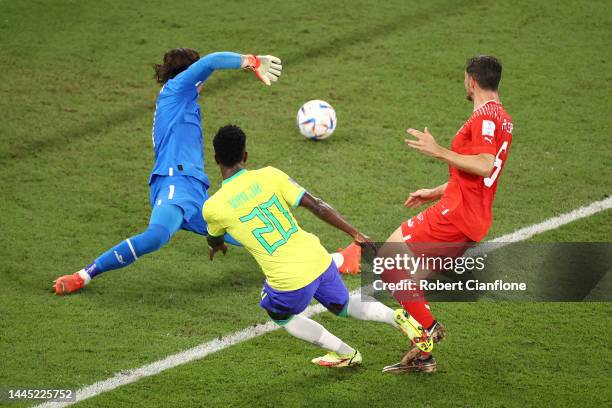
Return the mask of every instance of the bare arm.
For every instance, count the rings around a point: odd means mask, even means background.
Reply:
[[[409,208],[417,208],[428,202],[440,199],[444,193],[448,184],[449,183],[445,183],[434,188],[428,189],[420,189],[411,193],[405,202],[404,205]]]
[[[330,225],[348,234],[354,240],[358,243],[362,244],[371,242],[370,238],[360,232],[354,227],[335,209],[321,199],[313,196],[310,193],[306,192],[302,198],[299,205],[302,207],[306,208],[316,216]]]
[[[465,172],[483,177],[488,177],[493,169],[494,166],[495,156],[488,153],[482,153],[475,155],[462,155],[445,148],[441,148],[441,152],[438,158],[448,163],[452,166]]]
[[[431,133],[430,133],[426,127],[423,133],[415,129],[408,129],[407,132],[418,139],[416,140],[405,139],[406,145],[420,151],[424,154],[444,161],[456,168],[465,172],[483,177],[489,176],[494,166],[495,156],[488,153],[484,153],[473,155],[465,155],[454,152],[438,145]]]

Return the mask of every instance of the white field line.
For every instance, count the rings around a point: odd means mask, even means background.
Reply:
[[[488,242],[517,242],[529,239],[535,235],[548,231],[556,229],[562,226],[577,220],[591,216],[599,212],[612,208],[612,197],[608,197],[604,199],[576,209],[567,213],[551,218],[540,223],[522,228],[512,233],[493,239]]]
[[[156,375],[164,371],[192,361],[204,358],[209,355],[237,344],[247,341],[278,329],[278,325],[271,321],[267,323],[255,325],[202,344],[135,369],[119,372],[112,377],[82,388],[76,391],[76,402],[46,402],[33,408],[48,408],[65,407],[114,389],[137,381],[145,377]],[[512,233],[494,239],[488,242],[508,243],[523,241],[537,234],[552,230],[577,220],[588,217],[599,212],[612,208],[612,196],[602,200],[541,222],[518,230]],[[307,308],[302,314],[312,316],[322,313],[325,309],[322,305],[316,304]],[[350,293],[352,295],[361,293],[359,289]]]

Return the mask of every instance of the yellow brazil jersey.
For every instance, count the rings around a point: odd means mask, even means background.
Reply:
[[[222,187],[204,203],[203,213],[208,225],[208,233],[212,236],[221,236],[227,232],[240,242],[252,255],[257,261],[266,277],[268,285],[276,290],[287,291],[299,289],[307,285],[322,274],[331,264],[332,258],[316,236],[301,229],[290,210],[298,205],[305,191],[283,172],[273,167],[267,167],[262,169],[248,171],[244,169],[223,181]]]

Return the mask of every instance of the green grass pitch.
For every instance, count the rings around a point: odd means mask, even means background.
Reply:
[[[247,130],[250,167],[276,166],[342,211],[356,225],[380,241],[411,214],[401,205],[411,190],[441,184],[447,176],[446,166],[403,148],[405,127],[428,128],[446,146],[472,109],[464,97],[462,72],[467,58],[478,53],[495,53],[505,63],[500,95],[514,122],[514,142],[497,194],[490,239],[608,196],[612,191],[610,136],[612,132],[610,50],[612,5],[605,1],[408,1],[168,2],[0,0],[0,206],[0,386],[78,388],[267,319],[258,305],[262,276],[255,262],[243,251],[232,248],[227,256],[209,263],[204,239],[181,231],[167,247],[126,269],[105,274],[78,295],[60,298],[49,292],[53,278],[76,271],[112,245],[146,227],[149,213],[147,181],[153,158],[150,135],[156,92],[151,66],[170,48],[189,45],[203,53],[221,50],[279,55],[285,67],[278,85],[265,89],[248,72],[216,72],[206,84],[202,104],[207,159],[212,157],[210,139],[219,126],[234,122]],[[610,406],[612,355],[610,345],[612,309],[608,303],[480,303],[434,303],[433,312],[447,325],[449,336],[436,352],[440,371],[434,376],[382,376],[379,368],[396,360],[405,347],[400,336],[388,327],[321,315],[316,319],[362,352],[365,366],[356,370],[323,370],[308,363],[321,352],[278,331],[82,402],[83,407],[367,406],[440,407]],[[338,112],[339,128],[328,141],[307,143],[296,130],[295,115],[301,103],[314,98],[327,100]],[[540,241],[611,241],[612,210],[535,237]],[[347,243],[346,238],[299,209],[296,215],[302,226],[318,235],[329,251]],[[215,191],[221,180],[210,159],[207,166]],[[358,287],[359,278],[345,279],[350,288]]]

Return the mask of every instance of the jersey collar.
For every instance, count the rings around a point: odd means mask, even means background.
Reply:
[[[235,173],[235,174],[228,178],[222,181],[222,185],[223,185],[239,176],[247,171],[247,169],[241,169],[241,170]]]
[[[472,110],[475,111],[483,107],[489,103],[493,102],[494,103],[501,105],[501,103],[494,100],[489,100],[482,103],[482,104]]]

